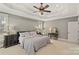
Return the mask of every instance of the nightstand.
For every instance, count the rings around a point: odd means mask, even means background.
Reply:
[[[4,38],[4,43],[3,47],[5,48],[18,44],[18,39],[16,34],[12,34],[10,35],[5,35]]]
[[[53,37],[56,41],[58,38],[58,33],[48,33],[48,37],[52,38]]]

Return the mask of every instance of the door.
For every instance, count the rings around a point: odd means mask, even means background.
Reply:
[[[78,22],[69,22],[68,25],[68,40],[74,42],[78,42]]]

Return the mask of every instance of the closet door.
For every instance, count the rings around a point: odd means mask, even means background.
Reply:
[[[78,22],[69,22],[68,25],[68,40],[72,42],[78,42]]]

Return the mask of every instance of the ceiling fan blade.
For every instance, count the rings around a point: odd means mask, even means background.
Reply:
[[[45,9],[49,7],[49,5],[47,5],[43,8]]]
[[[43,11],[46,12],[50,12],[52,11],[46,10]]]
[[[39,9],[38,7],[34,6],[33,5],[34,8]]]

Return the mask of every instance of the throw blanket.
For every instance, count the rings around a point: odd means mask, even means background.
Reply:
[[[35,54],[35,52],[36,52],[42,47],[48,44],[49,43],[50,43],[49,37],[45,36],[36,36],[38,37],[25,38],[23,39],[21,47],[22,46],[26,51],[26,53],[30,55]]]

